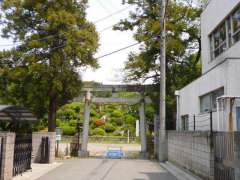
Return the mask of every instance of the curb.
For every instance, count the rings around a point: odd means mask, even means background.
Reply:
[[[160,165],[168,171],[178,179],[176,180],[203,180],[199,177],[198,177],[190,172],[175,165],[167,161],[166,163],[160,163]]]

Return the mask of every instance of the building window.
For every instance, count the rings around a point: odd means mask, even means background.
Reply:
[[[189,115],[183,115],[185,116],[181,116],[181,121],[182,125],[181,123],[182,127],[181,125],[182,129],[181,127],[182,131],[188,131],[189,129]]]
[[[224,22],[221,26],[220,26],[213,32],[211,40],[212,40],[211,45],[212,43],[212,57],[215,58],[225,51],[227,47],[227,43],[226,38],[227,40],[226,26]]]
[[[205,95],[200,97],[200,113],[204,113],[209,112],[212,110],[212,111],[216,111],[217,107],[217,98],[223,95],[224,95],[224,88],[221,88]]]
[[[239,41],[240,39],[240,6],[238,6],[236,10],[227,17],[222,24],[217,27],[210,35],[209,38],[210,38],[211,58],[212,60],[219,56],[221,54],[235,43]]]
[[[233,24],[233,38],[234,42],[236,42],[240,40],[240,6],[233,14],[232,18]]]

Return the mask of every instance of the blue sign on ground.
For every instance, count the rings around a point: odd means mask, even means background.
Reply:
[[[121,159],[124,155],[124,154],[121,148],[108,148],[105,155],[107,158],[117,159]]]

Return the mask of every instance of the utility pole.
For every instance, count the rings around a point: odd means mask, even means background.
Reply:
[[[166,10],[166,0],[160,0],[160,25],[161,29],[160,36],[160,82],[160,98],[159,115],[160,119],[159,138],[159,161],[162,162],[166,161],[167,159],[167,149],[166,130],[166,26],[165,22],[166,22],[165,18]]]

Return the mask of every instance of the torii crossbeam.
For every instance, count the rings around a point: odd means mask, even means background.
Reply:
[[[96,85],[85,85],[82,90],[85,94],[85,96],[83,97],[79,97],[74,99],[75,102],[84,102],[84,113],[83,134],[83,138],[82,142],[81,151],[79,152],[79,156],[84,157],[88,156],[87,146],[88,142],[89,127],[90,111],[90,104],[93,103],[112,104],[110,103],[125,104],[132,105],[136,104],[140,104],[139,108],[140,126],[141,149],[141,153],[145,156],[147,149],[146,139],[145,118],[145,104],[152,103],[151,99],[148,97],[144,97],[144,92],[145,92],[151,88],[153,87],[149,85],[108,85],[98,84]],[[122,98],[115,96],[119,92],[135,92],[139,93],[140,97],[126,98]],[[91,93],[95,93],[93,92],[112,92],[113,97],[91,97]]]

